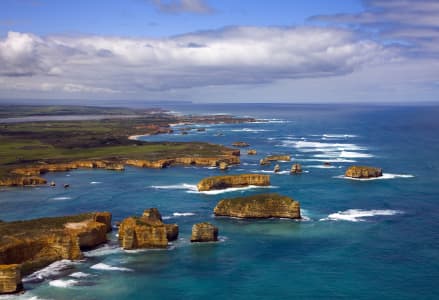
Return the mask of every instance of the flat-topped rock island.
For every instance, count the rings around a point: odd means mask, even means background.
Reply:
[[[279,218],[300,219],[301,217],[299,202],[292,199],[292,198],[274,193],[268,193],[266,194],[261,194],[225,199],[218,202],[214,209],[215,216],[225,216],[241,218]]]

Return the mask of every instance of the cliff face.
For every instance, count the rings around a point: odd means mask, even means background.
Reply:
[[[207,222],[203,222],[205,223],[200,223],[193,225],[192,229],[191,242],[208,242],[217,241],[218,239],[218,228],[211,224]]]
[[[219,155],[211,157],[206,157],[194,156],[170,158],[155,160],[145,160],[131,159],[121,160],[117,159],[111,160],[80,160],[67,163],[55,163],[49,164],[45,163],[28,167],[16,168],[10,171],[10,175],[0,178],[0,186],[14,186],[37,185],[47,184],[46,180],[38,176],[50,172],[63,172],[73,170],[80,168],[97,168],[109,170],[123,171],[126,165],[144,168],[154,168],[158,169],[165,168],[172,165],[178,164],[204,166],[212,166],[216,167],[223,163],[231,165],[240,163],[240,151],[235,149],[226,149]]]
[[[63,172],[80,168],[99,168],[111,170],[123,170],[124,168],[123,164],[117,162],[100,160],[95,160],[85,161],[79,160],[81,161],[74,161],[69,163],[49,164],[43,164],[30,167],[21,168],[17,168],[11,171],[11,173],[26,176],[34,176],[42,174],[49,172]]]
[[[87,220],[87,221],[67,223],[63,226],[72,233],[77,236],[80,248],[85,249],[92,248],[107,241],[106,235],[107,231],[107,227],[105,224],[91,220]]]
[[[20,291],[24,288],[23,287],[21,283],[21,278],[20,265],[14,264],[10,264],[12,265],[0,265],[0,293],[15,293]]]
[[[47,183],[48,182],[44,179],[40,177],[36,176],[22,176],[12,175],[14,176],[3,177],[5,178],[0,178],[0,186],[21,186],[38,185],[42,185]]]
[[[144,211],[143,215],[139,218],[135,217],[130,217],[123,220],[119,227],[119,241],[123,249],[158,248],[165,248],[168,246],[168,242],[177,239],[178,235],[178,225],[174,224],[164,224],[159,212],[155,207]]]
[[[2,277],[12,278],[10,274],[12,269],[4,267],[6,265],[17,265],[20,267],[15,268],[16,276],[27,275],[58,260],[65,259],[75,260],[82,257],[81,248],[90,248],[106,242],[106,234],[111,228],[111,214],[105,212],[103,213],[94,213],[71,216],[52,218],[47,218],[24,221],[10,222],[4,222],[0,223],[0,282],[2,281]],[[0,288],[0,294],[9,292],[10,288],[7,288],[0,283]],[[1,270],[8,270],[8,275],[4,275]],[[21,281],[15,285],[18,290],[20,287]]]
[[[382,169],[380,168],[364,166],[351,166],[346,170],[345,175],[346,177],[359,178],[365,178],[378,177],[382,176]]]
[[[199,191],[206,191],[218,189],[223,189],[231,187],[243,187],[251,185],[262,186],[266,186],[270,185],[270,178],[268,175],[254,174],[243,174],[239,175],[235,175],[219,176],[209,177],[204,179],[199,182],[197,186]]]
[[[214,214],[217,216],[226,216],[244,218],[284,218],[299,219],[301,218],[300,211],[300,203],[288,197],[276,194],[260,194],[251,196],[234,198],[221,200],[214,209]]]

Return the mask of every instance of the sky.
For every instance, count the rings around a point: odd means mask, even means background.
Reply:
[[[31,99],[44,99],[56,103],[61,99],[75,104],[105,101],[172,101],[217,102],[366,103],[412,103],[439,102],[439,0],[270,0],[80,0],[70,1],[48,0],[0,0],[0,102],[18,102]]]

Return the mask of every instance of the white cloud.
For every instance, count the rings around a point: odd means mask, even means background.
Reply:
[[[419,0],[415,1],[403,0],[365,0],[366,11],[360,13],[350,14],[323,15],[311,17],[310,20],[327,22],[331,24],[347,24],[364,30],[368,30],[372,29],[379,32],[383,40],[403,42],[411,46],[411,53],[421,54],[421,57],[430,56],[439,56],[439,1],[435,0]]]
[[[144,38],[129,38],[94,36],[54,36],[42,37],[25,33],[10,32],[0,43],[0,76],[7,78],[14,77],[14,84],[9,86],[4,83],[0,89],[16,89],[41,87],[46,82],[51,82],[53,88],[70,93],[141,93],[145,91],[163,91],[176,89],[219,85],[268,83],[282,79],[338,76],[350,73],[365,66],[400,59],[397,49],[385,47],[371,40],[359,39],[350,31],[338,29],[311,27],[230,27],[220,30],[200,32],[160,39]]]

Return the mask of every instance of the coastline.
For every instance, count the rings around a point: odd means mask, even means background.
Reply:
[[[149,136],[152,134],[146,133],[144,134],[140,134],[132,135],[128,136],[128,139],[131,140],[135,141],[139,141],[139,138],[143,136]]]

